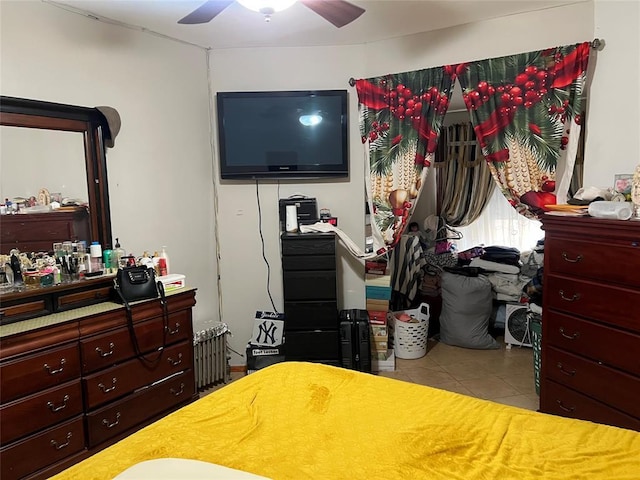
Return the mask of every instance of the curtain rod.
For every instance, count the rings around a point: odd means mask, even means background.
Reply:
[[[600,39],[596,38],[590,43],[591,48],[598,50],[600,50],[605,47],[604,46],[604,41]],[[355,86],[356,80],[352,77],[351,77],[348,82],[351,87]]]

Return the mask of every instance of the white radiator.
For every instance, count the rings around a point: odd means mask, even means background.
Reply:
[[[229,332],[226,324],[221,323],[207,329],[195,332],[193,341],[194,349],[194,355],[196,387],[198,391],[202,391],[212,386],[222,382],[226,383],[230,378],[230,368],[228,362],[227,341],[226,337]]]

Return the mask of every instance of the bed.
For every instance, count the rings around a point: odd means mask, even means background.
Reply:
[[[286,362],[271,366],[236,381],[190,404],[55,476],[55,480],[111,479],[152,459],[186,459],[202,461],[275,480],[286,479],[448,479],[574,479],[637,480],[640,476],[640,433],[628,430],[542,414],[424,386],[325,365],[300,362]],[[159,478],[132,475],[125,478]],[[205,478],[233,478],[212,475]],[[191,478],[186,473],[175,478]]]

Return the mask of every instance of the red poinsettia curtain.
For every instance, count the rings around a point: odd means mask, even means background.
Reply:
[[[463,97],[483,153],[495,180],[510,203],[523,215],[534,219],[549,205],[565,202],[575,161],[581,125],[581,112],[588,60],[590,51],[590,42],[456,65],[456,70],[463,92]],[[559,178],[559,166],[563,166],[563,175]]]
[[[443,119],[449,105],[452,83],[451,67],[434,68],[357,80],[356,85],[359,102],[360,126],[368,168],[367,197],[372,218],[372,227],[375,253],[381,254],[397,244],[414,207],[433,159]]]

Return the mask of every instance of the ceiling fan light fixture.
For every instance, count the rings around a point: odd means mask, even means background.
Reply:
[[[259,12],[267,16],[286,9],[292,6],[297,0],[236,0],[244,7],[254,11]]]

